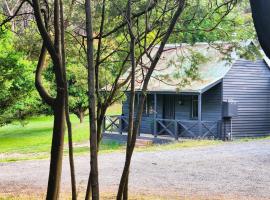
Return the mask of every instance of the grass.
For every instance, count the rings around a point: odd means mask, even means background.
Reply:
[[[235,140],[238,142],[247,142],[257,140],[266,140],[270,139],[270,136],[264,136],[262,137],[255,137],[243,138]]]
[[[47,158],[49,157],[51,142],[53,120],[53,116],[41,116],[37,117],[29,118],[29,122],[24,128],[18,123],[14,123],[0,128],[0,162],[9,162],[23,160],[29,160]],[[74,152],[75,155],[83,154],[89,152],[89,147],[87,147],[89,135],[89,120],[87,116],[84,122],[80,124],[78,119],[75,115],[71,115],[71,119],[73,126],[73,140],[75,145]],[[213,145],[218,145],[225,142],[218,140],[185,140],[183,141],[160,145],[153,145],[145,147],[136,148],[136,151],[146,151],[169,150],[182,148],[199,147]],[[109,140],[101,142],[100,153],[106,153],[124,150],[124,146],[120,142]],[[107,114],[114,115],[121,113],[121,105],[117,104],[109,108]],[[253,138],[246,138],[244,139],[236,140],[236,142],[247,142],[255,139]],[[66,155],[68,151],[67,145],[63,148]],[[67,133],[65,139],[65,145],[67,142]],[[270,137],[266,138],[259,138],[262,139],[270,139]]]
[[[216,145],[223,144],[224,142],[220,140],[200,140],[188,139],[186,140],[181,141],[165,144],[154,145],[147,147],[142,147],[137,149],[137,151],[154,151],[167,150],[171,150],[183,148],[201,147],[206,146]]]
[[[0,158],[0,162],[7,161],[23,160],[32,159],[37,159],[47,157],[50,150],[52,135],[53,120],[53,116],[40,116],[28,119],[29,123],[23,128],[19,123],[14,123],[0,128],[0,154],[5,155]],[[88,117],[85,117],[85,121],[80,124],[78,119],[75,115],[71,115],[71,119],[73,126],[73,140],[75,144],[85,142],[89,139],[89,121]],[[101,144],[101,151],[109,151],[121,148],[121,145],[115,141],[106,141]],[[117,104],[109,108],[107,113],[113,115],[121,113],[121,105]],[[85,152],[89,150],[87,147],[78,147],[74,149],[75,153]],[[67,144],[67,133],[65,136],[65,144]],[[22,157],[21,154],[27,155]],[[67,148],[65,148],[65,152],[67,152]]]

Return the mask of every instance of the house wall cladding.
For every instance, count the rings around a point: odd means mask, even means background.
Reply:
[[[151,135],[154,131],[154,113],[151,113],[148,115],[143,114],[141,123],[140,132],[143,133],[151,133]],[[162,95],[157,95],[157,114],[158,112],[157,118],[162,118],[162,104],[163,102]],[[126,101],[123,102],[122,107],[122,114],[127,117],[128,117],[129,113],[129,95],[128,92],[126,95],[127,97]],[[135,106],[135,110],[134,113],[136,117],[137,110]],[[150,105],[152,106],[153,109],[154,107],[154,105]]]
[[[209,90],[202,94],[202,120],[207,121],[218,121],[222,119],[222,83],[220,83],[218,84]]]
[[[187,137],[200,137],[199,132],[198,125],[194,125],[197,123],[197,119],[191,119],[191,108],[192,98],[197,98],[197,95],[189,95],[171,94],[170,97],[174,98],[175,110],[175,119],[179,120],[183,120],[182,124],[183,123],[185,127],[194,127],[189,130],[192,131],[194,135],[190,135],[188,132],[184,132],[184,128],[178,125],[178,129],[181,133],[180,136]],[[221,83],[206,91],[202,96],[202,120],[208,122],[204,122],[207,127],[210,128],[214,125],[214,122],[221,120],[222,114],[222,110],[221,106],[222,102],[221,89]],[[140,129],[142,133],[154,133],[154,113],[147,115],[143,115]],[[162,119],[163,117],[163,106],[164,96],[169,94],[157,94],[157,118]],[[124,116],[128,116],[129,109],[128,100],[129,102],[129,97],[127,93],[127,100],[123,102],[122,112]],[[214,127],[211,131],[215,134],[210,133],[209,132],[210,136],[219,137],[218,132],[218,127]],[[202,125],[202,132],[203,134],[207,132],[207,129]],[[171,130],[174,131],[174,127],[170,127]],[[158,130],[161,127],[157,126]],[[135,115],[137,110],[135,109]]]
[[[188,121],[182,123],[187,127],[194,127],[189,130],[192,131],[194,135],[191,135],[183,130],[183,127],[181,131],[182,132],[180,136],[187,137],[203,137],[201,136],[218,138],[221,136],[219,135],[220,125],[219,123],[218,125],[218,120],[220,124],[222,117],[222,84],[220,83],[215,86],[202,94],[202,120],[205,126],[206,126],[210,129],[213,125],[214,126],[212,130],[206,135],[207,132],[209,130],[202,126],[202,135],[199,134],[199,129],[198,125],[193,126],[196,122],[196,120]],[[185,100],[183,106],[176,106],[176,118],[180,120],[191,120],[191,106],[192,96],[182,96]],[[197,98],[197,96],[194,97]]]
[[[270,135],[270,71],[267,65],[264,60],[251,61],[243,60],[242,59],[235,62],[232,67],[226,75],[223,80],[223,101],[232,100],[238,102],[238,116],[232,118],[232,135],[234,138],[241,137],[246,137],[265,136]],[[229,126],[230,126],[230,123],[225,123]]]

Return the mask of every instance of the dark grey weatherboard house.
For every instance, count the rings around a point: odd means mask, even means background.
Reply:
[[[149,133],[157,136],[161,134],[169,134],[176,138],[181,137],[221,138],[230,137],[234,138],[264,136],[270,135],[270,71],[266,60],[249,61],[232,55],[233,61],[229,63],[225,61],[223,55],[215,48],[203,43],[200,43],[193,46],[183,45],[179,46],[173,45],[167,45],[161,57],[161,59],[151,79],[148,89],[143,118],[141,124],[141,133]],[[186,67],[191,67],[180,58],[181,56],[188,57],[197,50],[208,59],[204,62],[198,65],[199,79],[190,82],[183,87],[180,87],[178,82],[181,78],[181,70]],[[128,92],[127,95],[127,100],[123,102],[122,111],[123,115],[118,117],[119,121],[118,127],[120,132],[125,131],[127,127],[128,105]],[[141,81],[137,80],[137,96],[140,95]],[[176,68],[180,64],[182,68]]]

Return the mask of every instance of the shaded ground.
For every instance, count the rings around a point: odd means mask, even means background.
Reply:
[[[137,137],[137,141],[141,140],[148,141],[149,141],[154,144],[167,144],[175,141],[176,140],[172,137],[168,135],[159,136],[155,138],[153,135],[149,134],[139,134],[141,135]],[[112,140],[117,141],[121,143],[126,143],[127,137],[127,133],[123,133],[122,135],[116,132],[110,133],[112,132],[108,132],[103,134],[103,139],[106,140]]]
[[[164,197],[166,199],[174,199],[187,196],[196,199],[202,198],[203,199],[270,199],[270,140],[255,141],[239,143],[227,143],[223,145],[162,151],[148,152],[136,152],[133,158],[133,162],[131,172],[130,184],[131,192],[135,194],[152,194]],[[36,190],[44,192],[46,188],[48,172],[48,160],[37,160],[35,161],[25,161],[13,163],[0,163],[0,193],[11,194],[16,194]],[[104,192],[114,192],[117,187],[122,169],[125,154],[121,152],[101,155],[99,159],[101,190]],[[80,156],[76,158],[77,181],[81,189],[86,186],[89,169],[89,163],[88,156]],[[67,159],[65,159],[64,164],[62,184],[64,190],[69,189],[69,173]]]

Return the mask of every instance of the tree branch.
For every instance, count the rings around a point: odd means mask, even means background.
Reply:
[[[9,8],[7,9],[10,11],[8,11],[10,15],[11,16],[9,16],[0,24],[0,28],[1,27],[12,20],[14,18],[15,18],[25,2],[29,2],[27,0],[23,0],[19,5],[15,12],[13,13],[12,14]],[[7,7],[9,6],[7,5],[6,5]]]
[[[40,55],[36,70],[35,77],[35,85],[38,92],[41,97],[48,105],[53,106],[55,101],[55,99],[49,95],[45,88],[42,84],[41,76],[44,66],[46,58],[46,48],[44,44],[42,46]]]
[[[39,0],[33,0],[33,5],[34,13],[36,20],[37,25],[40,32],[42,38],[46,47],[46,48],[50,54],[53,61],[57,63],[59,62],[59,60],[57,56],[57,53],[54,47],[53,42],[52,42],[48,32],[47,31],[42,19],[41,9],[40,8],[40,4]]]

